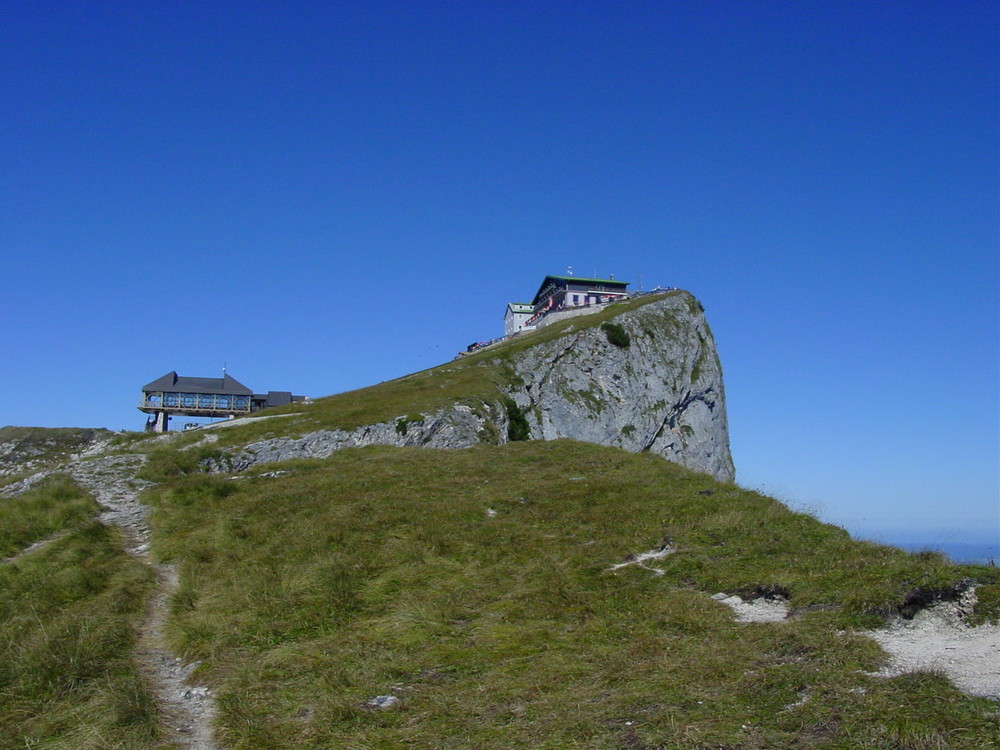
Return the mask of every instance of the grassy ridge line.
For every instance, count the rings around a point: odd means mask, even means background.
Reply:
[[[158,734],[156,710],[149,691],[131,661],[135,626],[152,585],[150,572],[123,552],[120,533],[93,520],[98,505],[80,488],[66,478],[55,478],[17,497],[0,499],[0,537],[5,549],[51,538],[44,546],[0,564],[0,642],[4,647],[0,662],[0,750],[40,747],[79,750],[135,749],[152,747]]]
[[[555,323],[533,332],[523,333],[504,342],[449,362],[376,385],[318,399],[308,406],[295,404],[266,411],[267,415],[296,414],[289,419],[267,420],[219,431],[219,445],[242,445],[257,439],[301,434],[320,429],[350,429],[390,420],[407,414],[426,413],[458,403],[476,407],[482,403],[499,401],[505,388],[512,384],[514,375],[509,363],[519,354],[527,349],[552,341],[570,332],[597,327],[618,316],[671,297],[687,297],[690,303],[697,304],[687,292],[675,291],[607,305],[599,311]]]
[[[567,441],[476,447],[461,451],[380,448],[348,449],[324,461],[286,463],[287,477],[267,478],[182,477],[152,491],[156,554],[180,564],[181,586],[174,600],[169,635],[179,651],[202,662],[216,686],[222,732],[228,747],[487,748],[791,747],[981,748],[990,746],[997,730],[994,704],[961,696],[943,677],[926,674],[881,680],[865,676],[885,658],[874,642],[841,631],[876,623],[914,587],[943,588],[971,572],[996,578],[996,570],[952,567],[938,554],[911,555],[893,548],[850,540],[846,533],[760,495],[709,479],[653,457]],[[707,595],[719,591],[751,591],[761,586],[785,588],[800,615],[783,624],[745,625]],[[678,552],[656,563],[662,577],[632,565],[610,573],[610,566],[660,543],[669,534]],[[391,712],[366,707],[368,698],[390,694],[401,700]]]

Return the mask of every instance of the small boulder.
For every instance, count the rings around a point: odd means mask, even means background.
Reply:
[[[382,695],[369,699],[367,702],[367,706],[383,710],[388,709],[395,705],[399,699],[393,695]]]

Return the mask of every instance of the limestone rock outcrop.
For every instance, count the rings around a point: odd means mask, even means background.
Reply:
[[[568,438],[617,447],[633,452],[650,451],[674,462],[722,480],[733,480],[735,472],[729,448],[728,428],[721,369],[715,343],[699,303],[688,293],[677,293],[616,317],[611,322],[627,335],[627,345],[614,345],[615,331],[596,326],[585,327],[527,350],[517,361],[515,370],[523,383],[509,394],[525,412],[534,439]]]
[[[457,404],[416,420],[404,416],[389,422],[366,425],[353,430],[320,430],[298,437],[271,438],[252,443],[237,454],[219,463],[216,468],[227,471],[242,471],[256,464],[278,462],[296,458],[324,458],[343,448],[376,445],[403,447],[415,446],[444,449],[456,449],[469,447],[483,441],[484,433],[504,417],[487,404],[480,415],[467,405]]]

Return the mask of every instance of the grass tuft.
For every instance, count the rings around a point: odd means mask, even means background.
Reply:
[[[57,476],[48,479],[21,495],[0,500],[0,558],[12,556],[35,543],[41,542],[76,526],[96,513],[99,508],[90,495],[67,477]]]

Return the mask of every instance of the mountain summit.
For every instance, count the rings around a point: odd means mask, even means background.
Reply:
[[[722,374],[715,344],[700,304],[687,292],[672,292],[639,305],[621,305],[621,312],[612,319],[594,323],[582,316],[558,338],[527,349],[511,362],[520,382],[511,389],[511,397],[525,412],[532,438],[549,439],[567,438],[621,448],[634,452],[650,451],[693,470],[707,473],[720,480],[733,480],[735,471],[730,453]]]

